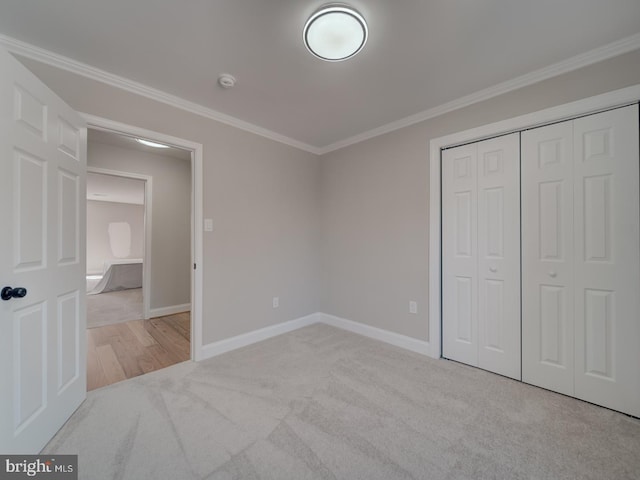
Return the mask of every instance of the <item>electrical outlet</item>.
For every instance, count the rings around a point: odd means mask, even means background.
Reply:
[[[279,297],[273,297],[272,304],[274,309],[279,307]]]
[[[211,219],[204,219],[204,231],[207,232],[212,232],[213,230],[213,220]]]
[[[417,302],[413,301],[410,301],[409,304],[409,313],[412,314],[417,314]]]

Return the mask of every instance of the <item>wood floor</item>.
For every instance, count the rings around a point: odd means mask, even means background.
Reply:
[[[188,360],[190,356],[190,312],[143,320],[134,320],[117,324],[87,329],[87,387],[88,391]]]

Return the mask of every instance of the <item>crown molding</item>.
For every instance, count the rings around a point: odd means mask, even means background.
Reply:
[[[10,37],[0,34],[0,44],[12,53],[24,57],[115,87],[183,110],[275,141],[284,144],[315,154],[319,154],[319,148],[291,138],[196,103],[111,73],[89,65]]]
[[[445,114],[526,86],[606,60],[635,50],[640,49],[640,33],[639,33],[579,55],[518,77],[435,107],[331,144],[319,149],[319,154],[322,155],[366,140],[387,133]]]
[[[0,44],[12,53],[56,67],[85,77],[189,112],[299,149],[317,155],[322,155],[439,116],[532,84],[629,52],[640,49],[640,32],[609,44],[493,86],[435,107],[322,147],[317,147],[291,138],[223,113],[145,85],[21,41],[5,35],[0,34]]]

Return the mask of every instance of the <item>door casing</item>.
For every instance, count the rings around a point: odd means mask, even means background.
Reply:
[[[202,300],[203,296],[203,227],[203,148],[202,144],[157,132],[114,121],[86,113],[78,112],[86,120],[88,128],[106,131],[130,137],[140,137],[186,150],[191,151],[191,184],[192,188],[191,209],[191,262],[196,267],[192,270],[191,281],[191,360],[196,361],[204,359],[203,350]],[[144,301],[148,303],[148,294]]]

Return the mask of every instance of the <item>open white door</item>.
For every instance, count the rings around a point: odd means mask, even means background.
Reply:
[[[0,202],[2,214],[0,233],[0,289],[4,290],[0,304],[0,452],[28,454],[40,451],[86,397],[86,355],[85,254],[86,125],[77,114],[5,50],[0,48]]]

